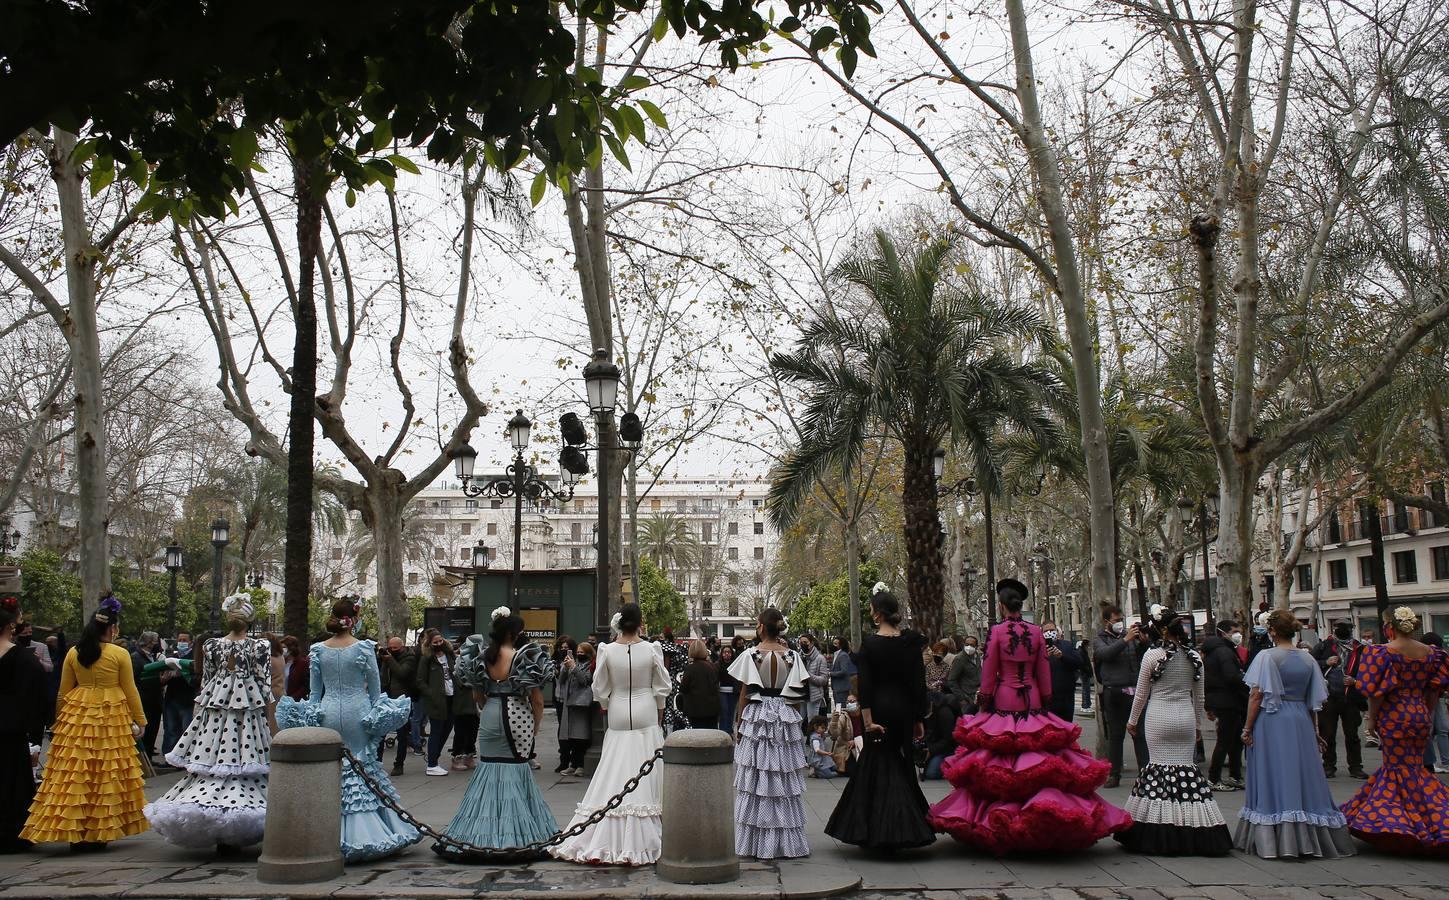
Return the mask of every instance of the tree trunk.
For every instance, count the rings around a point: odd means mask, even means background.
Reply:
[[[862,616],[861,612],[859,542],[858,525],[853,519],[845,524],[844,547],[848,589],[849,607],[849,638],[853,648],[859,648],[862,640]]]
[[[100,256],[91,240],[83,197],[82,172],[71,162],[77,136],[56,128],[51,149],[52,176],[57,187],[62,228],[69,306],[65,327],[71,350],[76,481],[77,485],[77,525],[80,574],[82,621],[87,621],[111,587],[107,530],[109,518],[103,388],[96,308],[95,265]]]
[[[1220,474],[1219,520],[1217,572],[1218,584],[1215,612],[1215,618],[1224,618],[1230,611],[1233,618],[1252,621],[1253,600],[1250,564],[1253,528],[1252,504],[1254,479],[1249,476],[1241,463],[1230,466]],[[1211,584],[1204,584],[1208,599],[1212,603]],[[1201,552],[1208,553],[1205,545]]]
[[[1022,117],[1019,135],[1025,145],[1038,188],[1038,197],[1056,261],[1057,285],[1069,338],[1077,398],[1087,482],[1091,541],[1090,588],[1094,602],[1117,602],[1114,536],[1115,509],[1106,428],[1102,406],[1096,350],[1097,329],[1088,310],[1065,201],[1058,157],[1047,139],[1043,125],[1023,0],[1006,0],[1015,65],[1016,91]]]
[[[314,292],[317,260],[321,247],[323,165],[316,160],[293,160],[293,172],[298,216],[296,230],[299,259],[296,309],[294,313],[295,336],[292,362],[287,455],[287,501],[284,576],[284,623],[288,634],[307,639],[307,623],[311,589],[311,571],[314,452],[314,415],[317,364],[317,322]]]
[[[1386,559],[1378,504],[1362,506],[1360,515],[1366,525],[1372,553],[1371,562],[1377,613],[1377,620],[1375,631],[1381,643],[1387,641],[1383,623],[1388,612],[1389,602],[1386,579]]]
[[[410,624],[408,606],[404,586],[403,500],[398,489],[402,482],[402,473],[387,468],[384,473],[396,477],[383,484],[369,485],[365,491],[362,512],[363,522],[372,535],[376,569],[377,610],[380,634],[372,636],[380,641],[393,636],[404,637]]]
[[[940,637],[943,599],[942,564],[936,485],[932,459],[932,448],[927,446],[907,446],[905,452],[903,493],[904,535],[907,551],[907,588],[910,608],[915,628],[929,639],[934,640]]]

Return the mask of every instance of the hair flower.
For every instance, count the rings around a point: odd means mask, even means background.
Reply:
[[[617,612],[613,614],[610,620],[609,625],[612,633],[620,633],[620,626],[622,619],[621,613]]]
[[[887,585],[883,582],[878,582],[872,587],[871,592],[872,596],[882,593],[888,590]]]
[[[501,618],[507,617],[511,614],[511,610],[506,606],[500,606],[491,611],[491,620],[495,621]]]
[[[1162,620],[1165,609],[1164,605],[1154,603],[1149,608],[1149,617],[1155,622],[1159,622]]]
[[[781,621],[779,628],[779,634],[782,636],[788,633],[790,626],[788,618],[782,614]]]

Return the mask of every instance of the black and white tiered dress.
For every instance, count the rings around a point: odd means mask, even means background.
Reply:
[[[197,713],[166,760],[188,773],[160,798],[143,809],[152,828],[173,844],[197,849],[219,845],[246,846],[262,840],[271,736],[266,710],[271,700],[271,653],[266,639],[221,637],[208,640],[202,649],[204,682],[196,697]]]
[[[752,649],[740,654],[728,671],[739,682],[745,707],[740,718],[735,775],[736,853],[761,859],[802,857],[810,855],[805,835],[804,782],[801,771],[804,764],[802,717],[798,707],[807,694],[807,667],[796,651],[764,651]]]
[[[1197,652],[1166,643],[1149,649],[1143,658],[1129,722],[1136,726],[1144,716],[1150,763],[1144,767],[1124,807],[1135,824],[1114,836],[1128,851],[1159,855],[1222,855],[1232,850],[1232,837],[1207,781],[1195,763],[1194,748],[1204,715],[1203,663]]]

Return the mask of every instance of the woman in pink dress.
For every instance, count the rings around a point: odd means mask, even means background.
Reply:
[[[997,584],[997,596],[1002,618],[988,638],[979,699],[981,712],[961,718],[954,734],[960,746],[942,770],[956,790],[931,808],[929,820],[935,830],[996,855],[1026,852],[1079,850],[1132,825],[1132,818],[1094,793],[1109,776],[1109,762],[1095,759],[1075,744],[1081,729],[1048,712],[1051,680],[1041,629],[1022,620],[1020,612],[1027,595],[1027,587],[1011,578]]]

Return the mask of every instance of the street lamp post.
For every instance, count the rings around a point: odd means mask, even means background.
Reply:
[[[524,452],[528,447],[532,423],[519,409],[508,423],[507,428],[511,445],[515,452],[513,461],[507,466],[504,476],[487,480],[479,484],[472,484],[477,453],[471,446],[465,444],[454,453],[456,473],[462,483],[462,492],[469,497],[514,498],[514,532],[513,563],[509,584],[510,606],[517,607],[521,566],[522,522],[523,501],[525,497],[535,503],[545,498],[566,502],[573,497],[575,482],[570,481],[565,490],[553,489],[541,479],[536,468],[525,461]]]
[[[1206,633],[1211,634],[1215,628],[1215,619],[1210,580],[1210,569],[1208,557],[1208,536],[1209,519],[1212,513],[1208,499],[1202,496],[1196,505],[1187,498],[1180,499],[1177,504],[1181,520],[1185,528],[1190,525],[1196,515],[1200,541],[1200,549],[1202,560],[1202,577],[1205,611]]]
[[[964,478],[949,486],[941,486],[940,482],[944,474],[946,451],[938,448],[933,454],[933,471],[938,484],[938,495],[957,495],[982,496],[984,504],[986,558],[986,571],[989,587],[994,585],[996,581],[994,538],[992,515],[991,490],[983,488],[978,489],[974,478]],[[996,624],[996,604],[987,599],[987,613],[989,626]]]
[[[174,639],[176,635],[176,614],[178,597],[177,582],[178,574],[183,566],[183,554],[182,547],[174,541],[165,548],[165,566],[170,575],[169,588],[169,599],[167,624],[168,638]]]
[[[214,633],[218,631],[220,626],[220,608],[223,573],[223,552],[229,541],[229,522],[224,518],[219,518],[212,523],[212,532],[211,541],[215,549],[214,556],[212,587],[213,596],[209,620],[209,630]]]
[[[1054,607],[1052,599],[1051,572],[1053,561],[1049,554],[1049,548],[1044,541],[1037,544],[1034,548],[1039,555],[1036,560],[1043,577],[1044,600],[1042,607],[1055,621],[1059,629],[1065,632],[1067,623],[1062,605],[1059,601]]]
[[[10,554],[17,550],[23,534],[17,529],[13,529],[9,519],[0,520],[0,558],[8,558]]]

